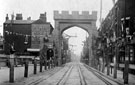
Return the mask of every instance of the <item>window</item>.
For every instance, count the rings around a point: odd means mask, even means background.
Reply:
[[[24,44],[28,44],[28,35],[25,35],[25,39]]]

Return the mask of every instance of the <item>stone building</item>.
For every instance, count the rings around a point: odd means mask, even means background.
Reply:
[[[81,28],[87,31],[89,35],[89,58],[90,56],[89,61],[90,62],[89,65],[91,65],[91,61],[94,56],[93,56],[91,47],[92,43],[92,36],[97,36],[96,22],[97,18],[97,13],[96,11],[92,11],[91,15],[89,11],[82,11],[80,14],[79,11],[72,11],[70,14],[68,11],[64,11],[58,12],[60,11],[54,11],[55,28],[55,29],[53,33],[54,33],[54,36],[55,42],[58,52],[58,57],[59,65],[61,65],[62,59],[61,61],[62,57],[62,48],[61,50],[62,46],[62,33],[66,30],[72,27],[76,26]]]

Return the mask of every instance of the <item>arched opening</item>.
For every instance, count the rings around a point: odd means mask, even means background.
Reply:
[[[71,26],[73,27],[66,28],[62,33],[62,56],[63,62],[74,61],[80,61],[82,57],[83,55],[84,57],[84,49],[86,52],[86,50],[88,51],[88,46],[85,45],[88,45],[88,41],[87,43],[89,35],[87,31],[88,30],[86,30],[83,28],[76,26]],[[87,52],[87,56],[88,54],[89,52]],[[87,49],[86,48],[87,46]]]

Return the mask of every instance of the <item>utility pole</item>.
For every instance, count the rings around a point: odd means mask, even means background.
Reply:
[[[116,78],[117,78],[117,74],[118,64],[119,50],[118,47],[119,49],[118,45],[119,47],[119,24],[118,15],[119,17],[118,12],[119,8],[117,7],[119,7],[118,5],[115,9],[115,13],[116,17],[115,15],[116,19],[116,23],[117,23],[115,27],[116,31],[116,35],[115,48],[115,56],[114,69],[114,73],[113,77]]]
[[[102,0],[100,0],[100,26],[102,22]]]
[[[115,0],[112,0],[114,6],[115,3]]]
[[[102,71],[104,74],[105,66],[105,55],[106,43],[106,37],[105,36],[107,35],[104,35],[103,41],[102,45],[103,43],[103,52],[102,65]]]
[[[129,43],[130,43],[130,41],[128,41],[128,39],[131,36],[126,34],[125,40],[126,40],[126,45],[125,45],[125,67],[124,67],[124,75],[123,76],[124,76],[124,84],[128,84],[128,77],[129,75],[128,74],[129,73]],[[126,24],[127,22],[126,22],[126,18],[127,16],[126,16],[126,4],[127,3],[126,0],[125,0],[125,11],[124,11],[125,16],[124,16],[124,23],[125,25],[124,25],[124,28],[127,31]],[[129,30],[130,30],[130,27],[129,27]],[[128,23],[129,24],[129,23]],[[129,37],[128,36],[129,36]]]

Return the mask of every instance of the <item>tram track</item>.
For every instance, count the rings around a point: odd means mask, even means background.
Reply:
[[[107,85],[124,85],[122,83],[110,78],[110,77],[105,76],[104,74],[90,67],[85,64],[84,65],[85,67],[96,76],[101,80]]]
[[[83,85],[87,85],[87,81],[86,83],[85,78],[81,70],[81,68],[78,64],[78,69],[80,80],[80,84]]]
[[[37,85],[43,81],[48,79],[57,73],[63,68],[59,69],[58,71],[55,71],[53,73],[52,72],[48,72],[50,75],[47,77],[46,78],[42,77],[38,79],[35,81],[32,82],[26,85]],[[63,67],[63,66],[62,66]],[[52,73],[52,74],[51,74]]]
[[[72,66],[71,70],[70,68],[67,73],[66,72],[64,76],[63,74],[63,76],[60,80],[56,85],[66,85],[70,75],[71,75],[73,68]],[[80,84],[78,85],[87,85],[86,80],[85,82],[85,77],[83,75],[81,70],[80,65],[76,65],[79,78]],[[75,66],[74,67],[75,69]],[[68,85],[69,85],[69,84],[68,83]],[[72,85],[72,84],[71,83],[71,85]]]
[[[37,80],[32,82],[26,85],[36,85],[45,80],[46,80],[52,76],[56,73],[60,71],[59,69],[57,72],[53,72],[53,74],[50,74],[48,77],[44,78],[42,77],[38,79]]]
[[[89,85],[90,83],[87,76],[87,72],[89,75],[89,71],[90,71],[92,75],[93,73],[93,77],[94,75],[96,79],[97,76],[97,80],[98,79],[106,85],[123,85],[122,83],[110,78],[109,78],[104,74],[100,72],[95,69],[92,68],[87,65],[83,64],[82,65],[80,64],[75,63],[75,64],[66,65],[65,67],[56,71],[51,72],[51,71],[46,74],[50,74],[47,76],[42,76],[32,82],[31,82],[28,84],[25,85],[51,85],[49,84],[54,85],[73,85],[71,84],[76,85]]]
[[[65,85],[68,78],[72,71],[73,67],[72,65],[69,70],[66,71],[62,77],[57,83],[56,85]]]

